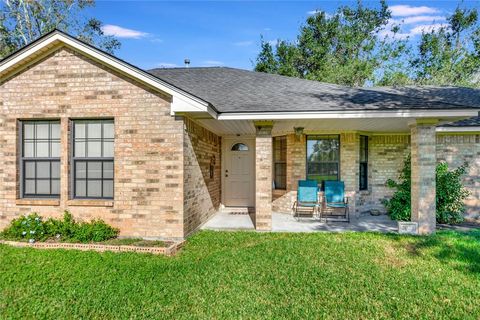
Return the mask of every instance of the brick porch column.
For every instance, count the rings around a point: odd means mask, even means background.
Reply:
[[[435,172],[436,164],[436,125],[437,121],[421,122],[417,121],[410,124],[411,134],[411,203],[412,221],[417,222],[419,234],[429,234],[435,232],[436,224],[436,176]]]
[[[256,191],[255,200],[255,225],[257,230],[271,230],[272,222],[272,151],[272,134],[273,122],[256,122],[255,125],[256,129],[255,178],[255,187]]]

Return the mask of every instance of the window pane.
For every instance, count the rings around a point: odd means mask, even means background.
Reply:
[[[323,181],[332,180],[338,180],[339,170],[339,136],[307,136],[307,179],[315,180],[322,184],[323,188]]]
[[[35,162],[28,161],[30,162],[24,162],[25,168],[25,178],[35,178]]]
[[[48,139],[49,137],[49,124],[47,123],[37,123],[36,126],[36,139]]]
[[[50,162],[37,162],[37,178],[50,178]]]
[[[35,125],[32,123],[25,123],[24,126],[24,139],[33,139],[34,137],[34,133]]]
[[[49,145],[48,141],[37,141],[36,144],[36,157],[49,157]]]
[[[60,142],[52,142],[51,145],[51,153],[50,157],[60,157]]]
[[[231,151],[247,151],[249,150],[248,146],[242,143],[237,143],[232,146]]]
[[[114,137],[114,125],[115,124],[106,122],[105,124],[104,122],[104,129],[103,127],[104,133],[104,137],[102,138],[109,139],[113,139]]]
[[[88,181],[88,191],[87,196],[90,197],[101,197],[101,193],[102,181],[98,180],[93,180],[95,181]]]
[[[82,180],[77,180],[75,184],[75,196],[78,197],[86,197],[86,181]]]
[[[24,145],[24,157],[34,157],[34,143],[32,142],[25,142]]]
[[[86,162],[78,162],[77,160],[75,167],[76,165],[76,172],[75,174],[76,178],[85,179],[86,177]]]
[[[104,170],[103,177],[107,179],[113,179],[114,173],[114,166],[113,162],[104,162],[103,165],[104,166],[103,169]]]
[[[60,178],[60,162],[54,161],[52,161],[51,164],[51,177],[54,178]]]
[[[112,198],[113,198],[113,181],[110,181],[106,180],[108,181],[103,181],[103,193],[104,191],[103,197]]]
[[[36,194],[43,194],[47,195],[50,194],[50,181],[48,180],[37,180],[37,190]]]
[[[86,143],[84,142],[75,142],[74,153],[75,157],[84,157],[86,156],[85,151],[85,147]]]
[[[52,194],[60,194],[60,180],[52,180]]]
[[[103,142],[103,157],[114,157],[114,145],[113,141],[107,141]]]
[[[78,122],[74,124],[74,133],[75,139],[84,139],[86,138],[85,133],[86,124],[84,123],[78,123]]]
[[[88,178],[91,179],[100,179],[102,176],[102,163],[100,162],[88,162]]]
[[[35,192],[35,180],[26,180],[25,183],[25,193],[28,194],[34,194]]]
[[[60,124],[58,123],[52,123],[51,126],[51,139],[60,139]]]
[[[101,157],[101,142],[99,141],[88,141],[88,144],[87,149],[88,147],[87,156],[90,157]]]
[[[101,138],[102,123],[89,123],[88,126],[88,139],[99,138],[97,139]]]

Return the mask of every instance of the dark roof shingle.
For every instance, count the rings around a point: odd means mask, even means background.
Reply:
[[[442,109],[471,108],[480,108],[480,103],[472,105],[476,101],[444,101],[442,97],[433,93],[420,96],[409,92],[391,91],[384,89],[354,88],[283,76],[230,68],[222,67],[215,67],[211,68],[164,68],[149,70],[151,74],[208,102],[220,113],[245,112],[325,111],[358,110]],[[480,90],[475,90],[476,96],[480,102]]]

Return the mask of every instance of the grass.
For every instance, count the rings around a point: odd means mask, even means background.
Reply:
[[[437,318],[476,319],[480,318],[480,231],[465,233],[445,231],[430,237],[423,237],[358,233],[331,234],[325,233],[303,234],[238,232],[203,232],[194,235],[180,254],[173,258],[133,253],[102,253],[58,250],[38,250],[0,245],[0,319],[36,318],[139,319],[146,318],[187,319],[262,318],[274,319],[291,318],[330,318],[342,319],[417,318],[426,319]]]

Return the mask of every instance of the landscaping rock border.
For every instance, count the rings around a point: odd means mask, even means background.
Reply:
[[[77,250],[86,251],[107,252],[105,251],[114,252],[125,252],[148,253],[157,255],[174,256],[184,245],[186,241],[176,242],[167,247],[143,247],[124,245],[107,245],[103,244],[65,243],[61,243],[37,242],[33,243],[14,241],[0,240],[0,244],[4,244],[16,247],[29,247],[39,249],[58,249]]]

